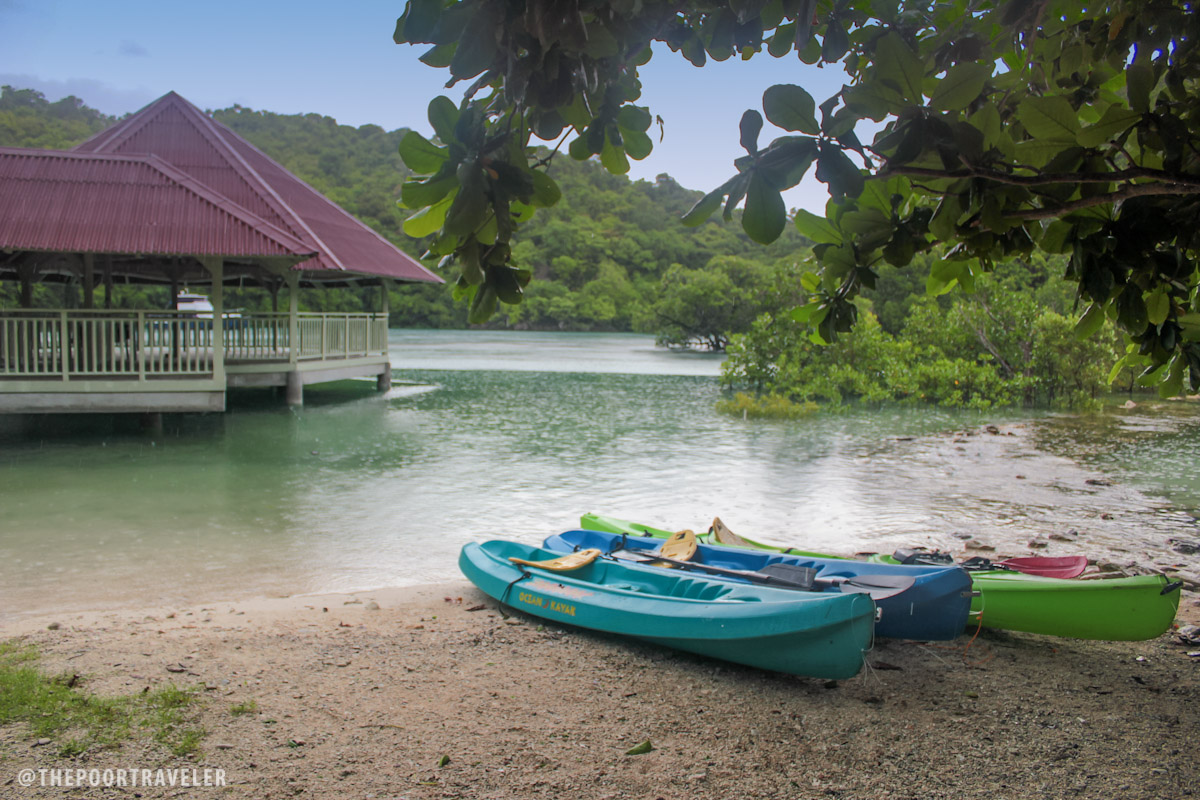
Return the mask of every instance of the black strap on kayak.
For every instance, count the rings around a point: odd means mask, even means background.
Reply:
[[[1016,571],[1013,568],[998,562],[994,562],[987,558],[980,556],[976,556],[967,559],[959,563],[959,566],[969,571]]]
[[[1183,585],[1183,581],[1168,582],[1161,591],[1160,595],[1164,596],[1174,591],[1181,589]]]
[[[500,602],[504,604],[508,604],[508,595],[512,587],[517,583],[521,581],[533,577],[527,570],[522,569],[520,576],[509,583],[501,597]]]
[[[908,549],[900,549],[893,552],[893,557],[902,564],[909,565],[948,565],[953,563],[953,558],[948,554],[937,551],[924,551]]]

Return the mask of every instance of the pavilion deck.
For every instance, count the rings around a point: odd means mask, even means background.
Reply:
[[[306,313],[259,313],[205,317],[173,310],[0,310],[0,413],[222,411],[229,386],[286,386],[290,402],[299,402],[303,385],[354,377],[377,376],[382,386],[390,376],[386,314]]]

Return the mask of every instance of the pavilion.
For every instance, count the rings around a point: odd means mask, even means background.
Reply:
[[[172,92],[67,152],[0,147],[0,280],[20,281],[21,309],[0,310],[0,413],[223,411],[228,387],[286,386],[289,403],[301,403],[304,384],[375,375],[381,389],[390,385],[387,291],[392,283],[441,282],[440,278],[230,130]],[[204,315],[178,309],[94,309],[95,286],[117,283],[156,283],[170,286],[172,299],[184,288],[207,287],[213,311]],[[379,313],[340,314],[299,312],[298,288],[349,285],[380,285]],[[286,312],[227,314],[223,287],[257,284],[276,294],[287,287],[290,307]],[[32,286],[36,281],[73,282],[83,287],[81,309],[32,309]]]

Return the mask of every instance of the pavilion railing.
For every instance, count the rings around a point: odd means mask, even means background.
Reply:
[[[211,345],[211,321],[199,319],[193,314],[169,311],[0,310],[0,377],[63,380],[111,377],[132,377],[141,378],[212,375]]]
[[[116,377],[150,378],[211,375],[213,371],[213,319],[190,312],[91,310],[0,310],[0,378],[63,380]],[[295,324],[298,341],[294,361],[342,359],[387,354],[387,319],[380,314],[305,313],[299,314]],[[287,313],[225,314],[223,341],[226,361],[290,361],[292,323]]]
[[[352,358],[387,354],[387,318],[380,314],[322,313],[300,312],[296,324],[298,342],[296,360],[324,360]],[[232,360],[271,360],[288,359],[291,352],[289,315],[285,313],[252,313],[226,318],[225,339],[226,358]]]

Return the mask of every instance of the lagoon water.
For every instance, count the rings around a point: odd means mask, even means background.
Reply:
[[[303,409],[288,409],[267,390],[235,395],[228,414],[168,417],[161,434],[141,430],[136,419],[90,416],[0,420],[0,617],[119,607],[153,606],[426,583],[458,578],[456,555],[466,541],[503,537],[533,542],[577,525],[579,514],[592,510],[671,528],[706,528],[714,515],[752,537],[845,553],[920,544],[958,549],[969,535],[1014,554],[1025,552],[1029,540],[1072,531],[1073,542],[1051,541],[1049,550],[1161,564],[1172,561],[1167,538],[1198,538],[1193,516],[1200,505],[1200,414],[1192,404],[1151,404],[1090,418],[1010,412],[982,414],[925,408],[864,409],[787,422],[744,420],[716,414],[720,356],[665,351],[639,335],[396,330],[391,333],[396,386],[382,395],[367,381],[308,388]],[[995,436],[979,430],[990,423],[1018,434]]]

